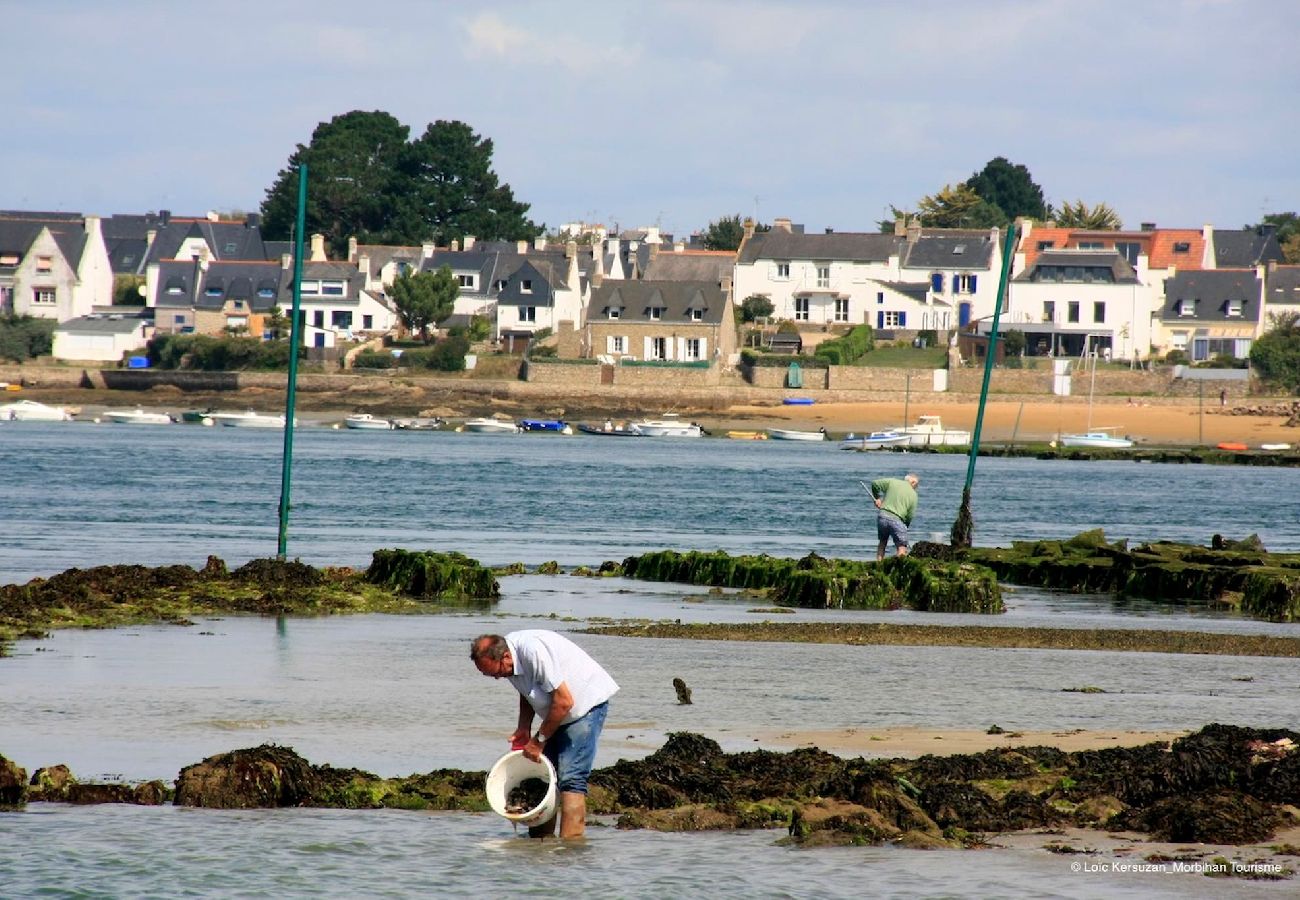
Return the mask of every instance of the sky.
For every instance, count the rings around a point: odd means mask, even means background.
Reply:
[[[0,140],[0,208],[91,213],[256,211],[279,172],[319,123],[353,110],[384,110],[408,126],[413,139],[439,119],[461,120],[494,144],[493,169],[549,231],[578,220],[626,229],[654,225],[682,237],[726,216],[787,217],[811,230],[875,231],[891,207],[913,209],[920,198],[968,178],[997,155],[1026,166],[1049,202],[1108,203],[1128,226],[1243,228],[1270,212],[1299,211],[1300,17],[1292,0],[987,0],[977,3],[942,0],[709,0],[587,3],[413,0],[228,0],[207,4],[161,0],[0,0],[7,126]]]

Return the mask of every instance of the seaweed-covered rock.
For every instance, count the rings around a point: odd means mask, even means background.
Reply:
[[[0,809],[22,807],[26,801],[28,787],[26,770],[4,756],[0,756]]]
[[[65,796],[67,788],[74,780],[69,767],[63,764],[59,764],[54,766],[42,767],[34,771],[30,782],[31,792],[42,800],[49,801],[61,799]]]
[[[218,755],[182,769],[176,784],[175,804],[183,806],[222,808],[270,808],[304,805],[321,787],[320,777],[311,765],[291,749],[268,744]]]
[[[1125,810],[1110,821],[1107,827],[1139,830],[1150,833],[1154,838],[1165,841],[1234,844],[1252,843],[1271,839],[1282,820],[1277,811],[1258,801],[1235,792],[1219,791],[1213,793],[1190,796],[1175,796],[1160,800],[1144,810]]]
[[[494,577],[491,570],[480,565],[477,561],[458,553],[441,553],[430,551],[412,551],[395,549],[375,551],[365,577],[370,583],[384,585],[415,597],[434,600],[461,600],[468,599],[497,600],[500,595],[499,584]]]
[[[137,785],[113,783],[105,784],[75,782],[68,784],[59,799],[70,804],[85,805],[112,803],[151,806],[161,805],[166,800],[168,793],[166,786],[161,781],[155,780]]]
[[[297,560],[292,561],[264,558],[251,560],[231,573],[231,577],[239,581],[254,583],[267,588],[293,588],[312,587],[322,583],[323,577],[319,570]]]
[[[789,827],[791,839],[803,844],[815,846],[843,844],[873,844],[891,840],[899,836],[900,830],[888,821],[876,810],[831,798],[826,798],[795,808]]]

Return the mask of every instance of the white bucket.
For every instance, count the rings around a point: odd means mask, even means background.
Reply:
[[[515,750],[501,757],[489,771],[486,781],[486,796],[493,811],[510,821],[530,826],[546,822],[555,814],[558,796],[556,771],[550,760],[543,756],[539,762],[534,762],[525,757],[522,750]],[[506,811],[506,801],[511,791],[528,778],[539,778],[547,781],[548,789],[542,802],[532,809],[522,813],[511,813]]]

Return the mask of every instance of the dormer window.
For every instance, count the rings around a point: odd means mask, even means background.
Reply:
[[[1052,249],[1054,246],[1054,241],[1049,240],[1037,241],[1037,250],[1042,251]]]
[[[1173,243],[1172,251],[1176,253],[1187,253],[1190,249],[1190,243],[1183,241]]]
[[[1228,300],[1225,305],[1225,317],[1242,317],[1243,313],[1243,305],[1242,301],[1236,300]]]
[[[238,246],[235,242],[229,242],[224,245],[223,252],[227,254],[233,254],[237,252]]]
[[[505,289],[507,284],[507,279],[498,279],[495,284],[495,289],[499,292]]]
[[[704,310],[699,308],[693,308],[689,311],[690,319],[697,322],[702,321],[704,316]]]
[[[321,293],[326,296],[343,296],[345,292],[345,286],[343,281],[323,281],[322,286]]]
[[[1182,317],[1195,316],[1195,300],[1187,299],[1178,300],[1177,309],[1177,314]]]
[[[476,283],[476,276],[473,274],[458,274],[457,277],[459,287],[472,290],[475,289]]]
[[[663,307],[654,306],[656,307],[649,307],[647,311],[649,320],[656,321],[661,319],[664,311]]]
[[[533,285],[531,279],[522,280],[520,289],[522,294],[531,294],[533,291]]]
[[[606,311],[608,320],[616,320],[620,318],[621,310],[619,307],[607,307]]]
[[[213,298],[218,298],[222,296],[224,292],[223,288],[218,285],[214,286],[210,286],[205,289],[205,296]]]

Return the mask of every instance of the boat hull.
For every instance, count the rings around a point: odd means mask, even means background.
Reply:
[[[587,424],[579,424],[578,429],[581,433],[596,436],[631,437],[642,437],[639,433],[628,428],[616,427],[604,427]]]
[[[494,419],[472,419],[465,422],[462,427],[464,431],[474,433],[516,433],[520,430],[513,421]]]
[[[170,415],[163,413],[146,412],[141,410],[106,410],[102,415],[102,419],[108,422],[116,424],[151,425],[164,425],[173,424],[174,420]]]
[[[21,400],[0,406],[0,421],[72,421],[72,416],[65,408],[48,405],[29,400]]]
[[[375,417],[369,414],[359,414],[345,418],[344,423],[346,428],[354,430],[392,430],[394,426],[389,420]]]
[[[222,426],[231,427],[270,429],[275,428],[283,429],[285,425],[285,419],[283,415],[277,416],[248,412],[250,413],[219,413],[208,416],[214,423]]]
[[[1118,449],[1125,449],[1133,447],[1133,441],[1103,433],[1090,433],[1062,435],[1060,442],[1063,447],[1070,448]]]
[[[776,440],[824,442],[826,438],[825,431],[816,431],[812,432],[787,429],[768,428],[767,433],[770,438]]]
[[[650,422],[633,423],[630,427],[642,436],[649,437],[701,437],[703,432],[700,426],[694,424],[680,423]]]
[[[846,439],[840,443],[843,449],[863,451],[885,449],[891,447],[901,447],[909,444],[909,436],[896,432],[890,431],[888,432],[873,432],[864,436]]]

